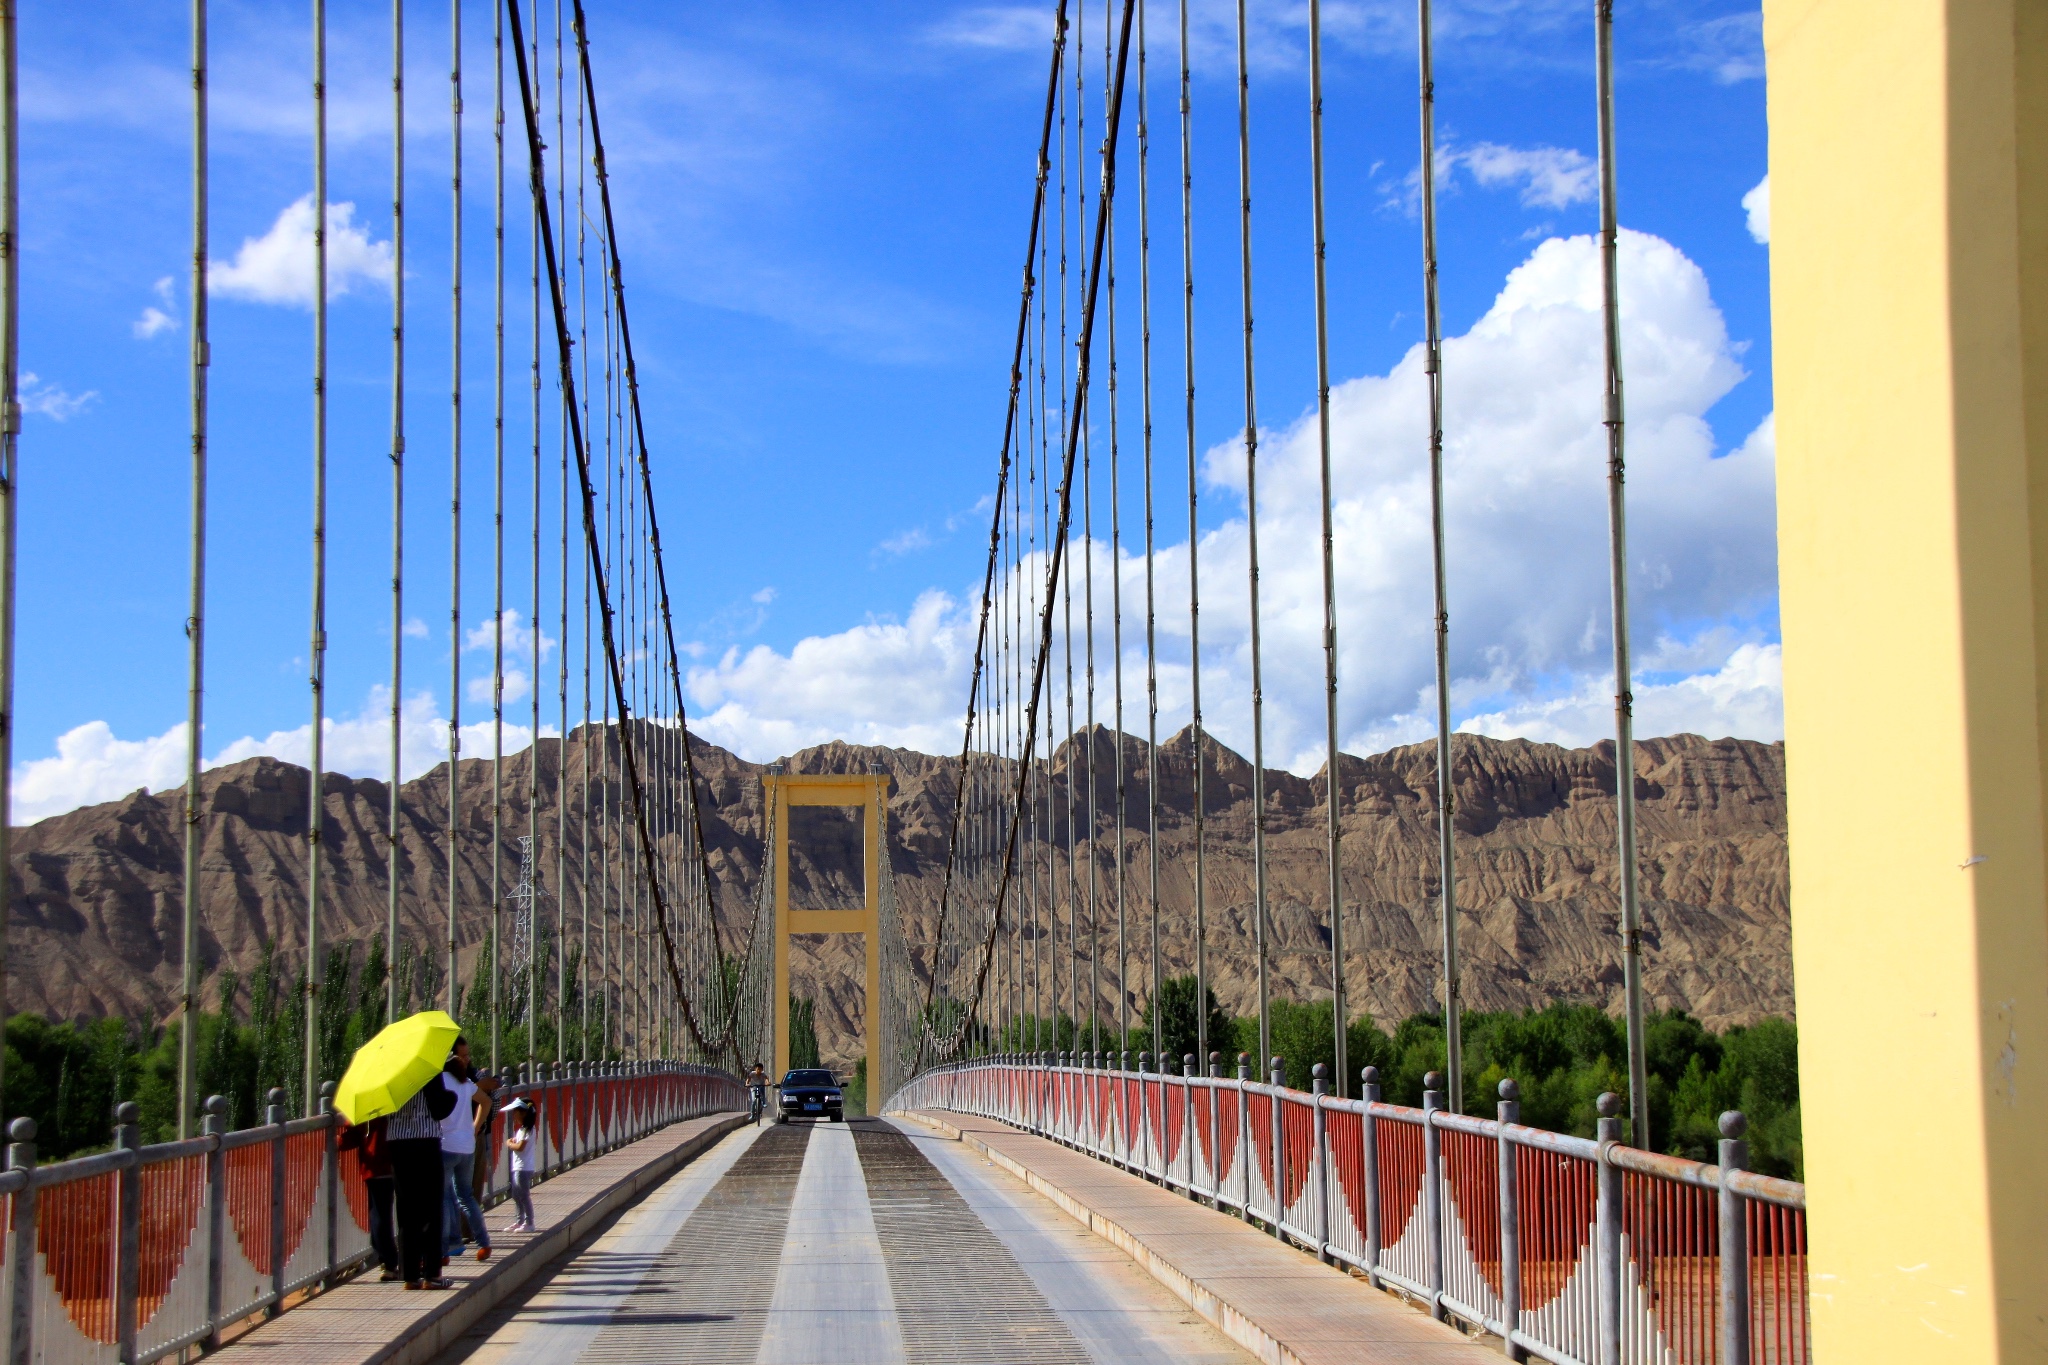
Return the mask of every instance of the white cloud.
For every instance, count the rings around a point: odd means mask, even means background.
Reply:
[[[1022,6],[979,6],[962,10],[931,26],[925,33],[926,40],[944,45],[1003,50],[1049,49],[1053,34],[1050,18],[1041,8]]]
[[[1547,146],[1522,148],[1488,142],[1461,144],[1448,138],[1437,146],[1435,160],[1437,186],[1440,193],[1456,193],[1461,173],[1483,189],[1520,188],[1520,201],[1525,208],[1562,209],[1598,197],[1597,163],[1576,149]],[[1386,197],[1386,204],[1412,216],[1419,213],[1421,178],[1419,167],[1412,169]]]
[[[1526,207],[1562,209],[1579,202],[1591,202],[1597,194],[1597,164],[1576,149],[1546,146],[1519,148],[1491,143],[1482,143],[1446,149],[1439,157],[1454,166],[1462,166],[1481,187],[1494,188],[1521,185],[1521,203]]]
[[[1747,226],[1751,236],[1760,244],[1768,245],[1770,240],[1770,179],[1767,172],[1763,179],[1743,197],[1741,204],[1747,216]]]
[[[1765,70],[1761,10],[1753,9],[1682,27],[1676,37],[1684,52],[1676,64],[1683,68],[1708,72],[1722,85],[1764,78]]]
[[[310,193],[285,208],[262,238],[246,238],[230,262],[212,262],[207,273],[211,292],[255,302],[311,307],[314,299],[314,210]],[[355,204],[344,202],[327,205],[327,291],[330,299],[346,294],[358,282],[390,288],[393,268],[392,244],[373,240],[367,228],[354,223]]]
[[[137,741],[120,740],[104,721],[91,721],[58,737],[56,755],[17,764],[13,780],[14,820],[26,824],[85,805],[114,800],[143,787],[158,793],[184,784],[187,755],[186,729],[182,721],[159,736]],[[373,689],[356,715],[326,718],[323,728],[323,771],[388,779],[390,768],[389,690],[379,687]],[[401,776],[410,781],[446,761],[448,724],[431,693],[409,696],[401,708]],[[260,737],[247,736],[231,741],[202,765],[208,770],[264,754],[304,766],[309,761],[311,723]],[[460,727],[463,757],[489,757],[493,750],[492,723],[488,720]],[[534,733],[530,727],[509,723],[504,726],[504,751],[509,754],[529,747]],[[559,732],[543,725],[542,737],[555,737]]]
[[[750,600],[755,603],[764,607],[773,603],[778,597],[777,589],[772,586],[765,586],[751,594]]]
[[[923,527],[913,527],[886,539],[877,547],[880,552],[896,558],[928,547],[934,542]]]
[[[403,624],[403,633],[405,637],[424,639],[430,638],[430,629],[424,621],[418,618],[408,618]]]
[[[1454,712],[1488,728],[1538,725],[1591,740],[1610,664],[1600,261],[1593,238],[1546,240],[1508,278],[1488,313],[1445,346],[1447,540]],[[1621,250],[1623,340],[1629,377],[1628,440],[1634,629],[1644,649],[1642,734],[1681,726],[1774,738],[1778,732],[1773,649],[1765,627],[1775,605],[1774,441],[1769,417],[1735,451],[1719,452],[1705,415],[1744,376],[1702,271],[1667,241],[1625,230]],[[1431,565],[1424,380],[1419,346],[1390,371],[1336,385],[1331,402],[1343,744],[1354,753],[1421,737],[1433,726]],[[692,670],[693,718],[707,736],[759,761],[832,736],[943,752],[957,743],[975,635],[970,610],[950,596],[929,591],[902,623],[876,622],[802,641],[786,654],[761,647]],[[1266,750],[1269,763],[1307,772],[1322,764],[1322,603],[1317,425],[1312,414],[1261,434],[1260,531]],[[1201,543],[1204,717],[1219,738],[1244,752],[1250,745],[1247,529],[1240,515],[1205,532]],[[1156,561],[1162,735],[1187,722],[1187,544],[1163,544]],[[1117,566],[1101,543],[1092,548],[1097,610],[1097,719],[1109,720],[1108,582],[1120,572],[1127,612],[1144,599],[1144,560],[1127,553]],[[1243,445],[1233,440],[1206,453],[1207,507],[1242,498]],[[1143,730],[1142,635],[1126,619],[1126,728]],[[1077,600],[1085,545],[1070,560]],[[1031,585],[1044,565],[1027,561],[1017,577]],[[1063,688],[1066,666],[1055,656],[1050,677]]]
[[[24,412],[42,415],[59,422],[64,422],[88,409],[99,397],[97,390],[89,390],[75,396],[56,384],[44,384],[34,372],[22,372],[18,386],[19,402]]]
[[[975,622],[951,597],[931,590],[919,597],[906,621],[872,621],[839,634],[804,639],[785,655],[761,645],[746,652],[730,648],[716,664],[690,668],[687,677],[692,731],[745,755],[771,757],[835,738],[866,744],[899,745],[937,754],[955,746],[974,645]]]
[[[182,721],[160,736],[138,741],[120,741],[104,721],[95,720],[76,727],[57,738],[57,754],[18,765],[12,781],[12,819],[24,825],[80,806],[117,799],[143,786],[157,791],[183,782],[187,751],[186,730]]]
[[[162,306],[146,306],[139,318],[130,325],[133,335],[139,339],[148,339],[168,330],[175,330],[179,325],[177,318],[169,310],[174,306],[172,277],[166,276],[158,279],[152,289]]]
[[[503,646],[505,659],[531,659],[534,647],[534,628],[517,609],[507,608],[502,611]],[[495,649],[497,637],[493,621],[485,620],[464,633],[463,650],[490,653]],[[540,657],[544,660],[550,656],[558,643],[542,625],[539,636]]]
[[[1636,734],[1650,736],[1689,732],[1713,738],[1732,736],[1773,741],[1783,737],[1781,647],[1776,644],[1745,644],[1734,650],[1720,668],[1667,683],[1635,684],[1632,695]],[[1502,738],[1523,738],[1577,747],[1614,737],[1614,693],[1612,672],[1596,679],[1587,679],[1571,695],[1521,703],[1498,712],[1469,716],[1459,730]]]

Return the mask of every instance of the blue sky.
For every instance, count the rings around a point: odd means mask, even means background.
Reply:
[[[757,760],[830,736],[943,749],[965,694],[966,596],[979,578],[1050,28],[1050,6],[598,3],[589,14],[679,634],[693,647],[692,708],[707,734]],[[89,7],[29,4],[22,14],[25,431],[23,435],[17,761],[28,816],[175,781],[183,745],[187,506],[188,31],[177,7],[113,1]],[[1603,507],[1597,446],[1597,375],[1583,350],[1594,123],[1591,4],[1468,0],[1438,7],[1441,250],[1453,497],[1452,566],[1458,712],[1469,728],[1585,743],[1604,726]],[[1621,221],[1635,233],[1624,272],[1644,466],[1639,612],[1647,725],[1777,737],[1766,224],[1743,207],[1767,170],[1758,12],[1716,0],[1624,0],[1617,8]],[[1332,361],[1359,552],[1343,589],[1347,748],[1415,738],[1425,709],[1427,599],[1414,600],[1412,350],[1421,334],[1413,6],[1324,4]],[[258,248],[213,306],[213,478],[207,755],[304,754],[312,325]],[[385,742],[369,708],[389,669],[389,473],[390,7],[330,2],[331,204],[350,204],[354,271],[332,305],[330,684],[333,767],[380,775]],[[449,10],[447,3],[408,9],[408,606],[408,769],[430,763],[448,701]],[[1244,512],[1229,471],[1241,431],[1232,8],[1193,0],[1198,444],[1204,452],[1205,595],[1216,594],[1215,726],[1241,747],[1229,566]],[[1252,97],[1259,410],[1272,442],[1275,532],[1283,537],[1313,390],[1304,4],[1252,4]],[[213,256],[231,264],[311,190],[309,35],[303,6],[214,5]],[[490,620],[490,8],[466,3],[466,632]],[[1150,4],[1156,434],[1163,547],[1182,499],[1173,5]],[[526,585],[528,297],[518,168],[511,177],[509,581]],[[1127,128],[1119,226],[1125,455],[1136,451],[1135,133]],[[1313,647],[1272,662],[1279,760],[1311,767]],[[1102,10],[1084,5],[1087,141],[1100,137]],[[555,472],[544,478],[545,599],[554,600]],[[1267,587],[1287,613],[1287,563],[1277,561]],[[489,673],[488,653],[468,650],[464,678]]]

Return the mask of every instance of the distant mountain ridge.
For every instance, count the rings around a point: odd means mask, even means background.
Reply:
[[[1470,1008],[1523,1008],[1562,999],[1619,1008],[1620,985],[1613,751],[1458,735],[1454,755],[1461,947]],[[1637,743],[1646,993],[1651,1008],[1685,1007],[1715,1028],[1793,1012],[1783,744],[1681,735]],[[179,972],[183,790],[85,807],[16,831],[9,867],[8,1005],[66,1019],[113,1014],[160,1020],[173,1012]],[[1418,744],[1340,762],[1347,979],[1353,1006],[1386,1022],[1436,1005],[1438,960],[1434,745]],[[306,769],[258,757],[204,775],[202,976],[229,962],[247,973],[266,939],[295,962],[305,947]],[[1329,991],[1323,779],[1268,771],[1267,858],[1275,993],[1307,999]],[[792,772],[857,772],[876,762],[891,774],[891,861],[913,939],[935,912],[958,759],[833,742],[782,760]],[[1253,1009],[1250,765],[1208,739],[1206,855],[1210,973],[1227,1009]],[[582,808],[606,799],[600,783],[581,780],[587,746],[594,773],[617,738],[579,730],[504,760],[501,884],[515,881],[538,761],[538,859],[544,882],[555,891],[555,772],[564,763],[571,828],[563,902],[580,937]],[[325,778],[327,875],[323,883],[323,943],[362,943],[384,931],[386,783],[331,774]],[[722,918],[744,925],[762,862],[761,766],[697,738],[693,743]],[[1168,974],[1192,970],[1193,752],[1186,730],[1159,745],[1160,949]],[[401,931],[417,943],[441,943],[447,931],[446,766],[402,787]],[[816,999],[819,1034],[828,1058],[847,1060],[859,1050],[860,939],[817,936],[796,941],[792,981]],[[490,760],[461,760],[458,946],[465,980],[487,931],[491,873]],[[803,904],[859,903],[860,845],[850,824],[822,813],[795,831],[791,889]],[[1126,734],[1126,930],[1133,983],[1150,980],[1145,743]],[[1099,726],[1053,754],[1053,780],[1080,779],[1091,748],[1098,772],[1098,910],[1104,954],[1114,954],[1113,786],[1117,736]],[[1104,1013],[1115,1017],[1114,972],[1105,970]]]

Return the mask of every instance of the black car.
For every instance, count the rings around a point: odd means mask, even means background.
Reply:
[[[780,1085],[777,1123],[785,1123],[794,1118],[839,1122],[844,1120],[843,1093],[833,1073],[825,1069],[795,1069],[787,1073]]]

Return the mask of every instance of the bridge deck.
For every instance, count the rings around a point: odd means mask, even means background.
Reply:
[[[506,1235],[495,1230],[510,1220],[510,1205],[489,1210],[495,1257],[484,1264],[467,1258],[449,1263],[447,1274],[458,1283],[456,1292],[408,1293],[401,1283],[379,1283],[375,1270],[301,1304],[239,1336],[208,1359],[226,1365],[421,1365],[529,1276],[546,1274],[547,1265],[644,1190],[658,1183],[745,1120],[744,1114],[686,1119],[535,1185],[536,1233]]]
[[[874,1119],[842,1125],[744,1128],[669,1181],[519,1301],[492,1313],[436,1365],[614,1365],[761,1362],[776,1365],[867,1365],[871,1362],[1014,1362],[1019,1365],[1143,1362],[1238,1365],[1251,1359],[1118,1250],[1078,1226],[1021,1183],[955,1144]]]
[[[1277,1240],[1253,1226],[1046,1139],[1020,1132],[994,1120],[947,1112],[916,1116],[961,1141],[930,1144],[963,1148],[1012,1172],[1102,1237],[1125,1250],[1185,1300],[1263,1358],[1314,1365],[1469,1365],[1500,1358],[1498,1340],[1488,1339],[1490,1349],[1396,1299]]]

